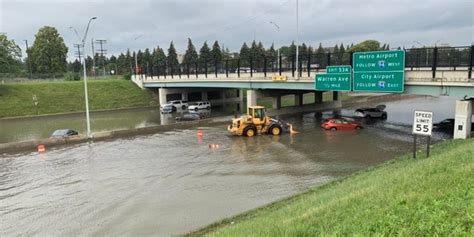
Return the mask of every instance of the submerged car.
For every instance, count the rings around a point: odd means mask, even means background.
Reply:
[[[433,126],[434,129],[444,131],[454,131],[455,123],[455,119],[453,118],[447,118],[449,119],[445,119],[437,123],[434,123]],[[474,123],[472,123],[471,126],[471,131],[474,131]]]
[[[187,114],[183,114],[182,116],[174,118],[178,121],[190,121],[199,120],[204,118],[204,116],[198,113],[185,113]]]
[[[160,108],[162,114],[163,113],[170,113],[175,112],[177,111],[176,107],[172,106],[174,105],[167,104]]]
[[[355,110],[354,115],[354,116],[358,117],[371,118],[377,118],[386,119],[387,117],[387,113],[388,112],[384,111],[386,107],[385,105],[379,105],[374,108],[360,108]]]
[[[55,131],[54,131],[52,135],[51,134],[51,138],[64,138],[78,135],[78,132],[70,129],[60,129]]]
[[[362,125],[356,122],[343,118],[331,118],[324,120],[324,122],[320,126],[326,130],[346,130],[363,129]]]

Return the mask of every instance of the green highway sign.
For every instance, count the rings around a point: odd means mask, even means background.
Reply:
[[[343,65],[341,66],[327,66],[326,71],[326,73],[330,74],[337,73],[346,73],[350,74],[351,72],[351,66],[349,65]]]
[[[405,53],[403,50],[395,50],[392,51],[357,52],[353,54],[353,66],[354,70],[353,81],[353,91],[388,92],[393,92],[402,93],[404,90],[404,85]]]
[[[316,74],[315,79],[315,90],[321,90],[326,91],[330,90],[335,91],[350,91],[351,89],[351,74],[349,73],[334,73],[330,74]]]

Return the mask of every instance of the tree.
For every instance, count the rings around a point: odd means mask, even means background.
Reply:
[[[152,55],[153,63],[155,67],[154,71],[155,70],[156,70],[158,74],[164,74],[164,73],[166,69],[166,61],[167,59],[163,49],[158,46],[157,46]]]
[[[57,30],[54,27],[46,26],[41,28],[35,36],[35,40],[32,46],[29,51],[29,56],[31,57],[31,61],[32,71],[36,73],[61,73],[67,71],[67,61],[66,61],[68,49],[65,44],[63,38],[59,34]]]
[[[220,63],[222,60],[222,53],[220,47],[218,43],[218,41],[215,41],[213,45],[212,49],[210,53],[212,62]]]
[[[350,54],[346,54],[346,49],[344,47],[343,43],[341,43],[339,49],[339,54],[337,55],[338,59],[341,63],[342,64],[346,65],[349,64],[350,59],[348,58],[350,58]]]
[[[19,72],[21,69],[21,50],[17,44],[13,41],[15,40],[8,40],[7,36],[2,34],[0,36],[0,73],[12,73]]]
[[[240,61],[241,66],[248,65],[250,56],[250,50],[246,43],[244,42],[240,50]]]
[[[359,52],[372,51],[376,51],[381,50],[380,44],[378,41],[374,40],[366,40],[351,47],[350,50],[352,52]]]
[[[198,55],[194,45],[193,44],[190,38],[188,38],[188,44],[187,49],[184,56],[183,61],[184,64],[191,64],[191,65],[198,61]]]
[[[176,50],[174,46],[173,41],[171,41],[168,51],[167,61],[168,65],[168,70],[173,73],[174,72],[178,71],[179,67]]]
[[[262,43],[260,41],[258,44],[254,41],[253,40],[250,50],[250,57],[252,60],[253,66],[255,67],[263,62],[265,54],[265,50]]]
[[[317,63],[321,66],[319,67],[323,67],[323,65],[326,65],[326,61],[327,62],[325,53],[326,53],[323,47],[322,48],[322,44],[320,43],[317,50],[316,51],[316,57]]]
[[[271,62],[276,62],[277,60],[277,56],[278,58],[277,52],[274,47],[274,46],[273,42],[271,46],[266,52],[266,57],[269,59],[266,61]]]
[[[148,48],[146,48],[143,55],[143,72],[149,74],[151,71],[152,63],[152,59],[150,51]]]
[[[207,64],[210,60],[211,58],[210,49],[207,43],[207,41],[206,40],[200,50],[199,60],[201,67],[201,68],[205,68]]]
[[[341,64],[341,60],[342,61],[340,57],[339,58],[340,53],[339,46],[336,44],[333,49],[332,55],[333,55],[335,59],[336,57],[336,62],[337,64]]]
[[[82,72],[81,71],[82,65],[81,63],[77,58],[72,64],[71,66],[73,67],[71,68],[73,72],[78,73]]]

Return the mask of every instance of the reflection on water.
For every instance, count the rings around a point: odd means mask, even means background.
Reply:
[[[411,151],[410,125],[393,121],[398,116],[412,114],[401,109],[396,112],[390,111],[389,116],[392,120],[372,122],[362,121],[367,128],[355,131],[325,131],[320,128],[321,120],[333,114],[327,112],[320,114],[311,113],[294,116],[281,116],[284,120],[293,124],[300,133],[292,136],[286,133],[276,137],[265,135],[249,138],[229,135],[223,126],[203,127],[201,136],[196,137],[199,129],[179,130],[159,134],[88,144],[78,144],[70,147],[53,149],[41,155],[34,153],[0,156],[0,236],[22,235],[55,236],[93,235],[98,236],[165,236],[182,234],[199,227],[324,183]],[[208,144],[219,144],[220,148],[210,149]],[[354,110],[342,110],[341,114],[351,114]],[[435,134],[434,141],[444,138]],[[386,103],[388,109],[392,104]]]
[[[29,118],[0,120],[0,143],[40,139],[49,137],[56,129],[72,129],[82,134],[86,131],[85,114],[71,114],[73,115],[50,116]],[[161,114],[158,108],[149,108],[145,109],[138,109],[103,112],[91,112],[91,124],[92,132],[98,132],[125,129],[162,125],[176,123],[174,118],[188,112],[180,109],[177,113],[167,114]],[[201,110],[197,112],[202,114],[206,117],[211,117],[229,114],[235,109],[235,104],[230,104],[223,107],[216,107],[211,110]]]

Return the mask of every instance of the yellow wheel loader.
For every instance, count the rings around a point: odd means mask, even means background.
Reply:
[[[275,119],[265,115],[265,108],[262,106],[252,106],[248,108],[248,114],[240,117],[232,119],[232,124],[227,127],[228,131],[236,135],[242,136],[253,137],[253,136],[263,134],[279,135],[283,132],[283,127],[287,127],[281,120]]]

